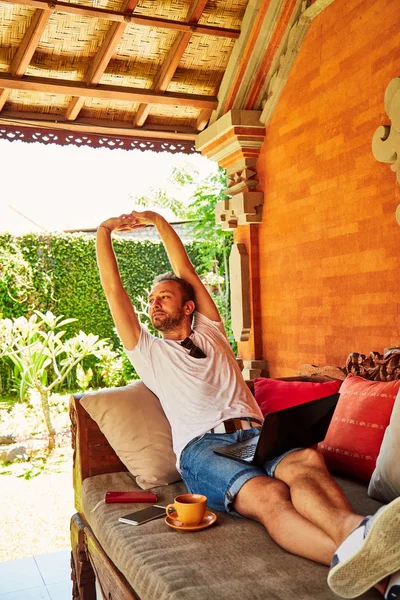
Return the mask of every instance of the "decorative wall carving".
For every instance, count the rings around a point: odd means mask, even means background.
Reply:
[[[400,184],[400,77],[396,77],[390,81],[386,89],[384,97],[384,105],[386,113],[391,122],[391,125],[383,125],[377,128],[372,139],[372,152],[376,160],[387,163],[391,163],[391,169],[396,173],[397,181]],[[400,205],[398,205],[396,212],[396,220],[400,226]]]
[[[386,89],[384,97],[384,105],[387,115],[391,121],[391,125],[378,127],[375,132],[372,139],[372,151],[374,156],[378,161],[392,164],[391,169],[396,172],[397,180],[400,184],[400,76],[391,80]]]
[[[136,137],[88,134],[81,134],[81,132],[77,132],[52,129],[42,129],[30,127],[15,127],[15,125],[8,125],[0,124],[0,139],[7,139],[11,141],[17,140],[29,143],[40,142],[43,144],[70,145],[97,148],[120,149],[127,150],[138,149],[143,151],[150,150],[157,152],[182,153],[190,154],[196,152],[193,141],[168,140],[164,140],[147,137]]]
[[[261,122],[267,125],[271,119],[283,90],[289,77],[290,72],[312,20],[331,4],[335,0],[316,0],[311,4],[306,0],[299,4],[297,16],[287,31],[280,47],[276,54],[272,67],[266,78],[263,86],[260,91],[259,97],[257,101],[257,106],[261,101],[263,105],[263,110],[260,119]]]

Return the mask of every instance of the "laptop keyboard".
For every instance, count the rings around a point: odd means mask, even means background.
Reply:
[[[235,458],[246,459],[253,458],[257,445],[258,444],[252,444],[250,445],[246,445],[242,447],[227,448],[224,450],[225,454]]]

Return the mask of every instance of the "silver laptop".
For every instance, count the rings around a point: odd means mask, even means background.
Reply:
[[[266,414],[260,435],[251,439],[214,449],[215,453],[247,464],[262,465],[267,461],[277,457],[286,452],[295,448],[306,448],[314,445],[324,439],[339,398],[339,393],[272,413]]]

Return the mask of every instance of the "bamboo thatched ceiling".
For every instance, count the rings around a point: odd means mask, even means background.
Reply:
[[[289,29],[305,6],[312,3],[299,0],[139,0],[80,0],[76,1],[28,0],[7,0],[0,3],[0,137],[34,139],[45,142],[76,143],[117,147],[135,147],[191,151],[196,134],[205,128],[213,114],[219,116],[231,108],[260,108],[262,101],[260,94],[279,51],[286,50]],[[253,64],[250,76],[245,72],[252,60]]]

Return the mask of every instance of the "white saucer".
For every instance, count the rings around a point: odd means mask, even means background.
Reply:
[[[177,517],[176,512],[173,512],[164,519],[167,525],[174,529],[182,531],[196,531],[204,529],[210,526],[217,520],[217,516],[212,512],[206,511],[205,515],[203,519],[199,524],[195,525],[184,525]]]

